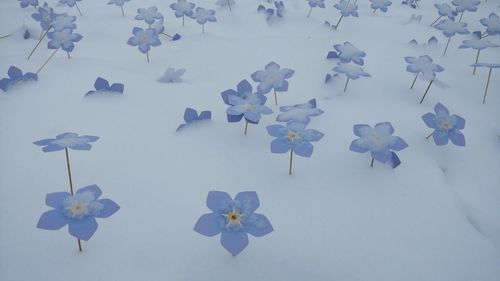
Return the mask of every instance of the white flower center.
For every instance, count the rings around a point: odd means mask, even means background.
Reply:
[[[102,203],[96,201],[95,195],[93,192],[87,191],[88,192],[83,192],[67,198],[63,201],[63,211],[66,216],[70,218],[80,220],[85,218],[90,215],[95,215],[99,213],[104,207]]]

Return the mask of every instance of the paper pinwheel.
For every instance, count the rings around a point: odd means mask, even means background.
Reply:
[[[435,28],[442,31],[445,37],[448,37],[448,39],[443,55],[445,55],[452,36],[453,36],[458,33],[459,34],[468,34],[470,33],[468,29],[467,28],[466,29],[467,25],[466,23],[456,22],[449,19],[443,19],[435,25]]]
[[[339,3],[334,5],[335,8],[341,12],[341,16],[335,26],[332,26],[336,29],[338,29],[338,27],[343,17],[354,16],[352,17],[357,17],[359,16],[357,11],[358,7],[356,4],[350,3],[350,1],[341,0]]]
[[[488,35],[500,35],[500,19],[498,15],[494,13],[490,13],[488,17],[489,18],[484,18],[480,20],[481,24],[486,27],[486,29],[485,33]],[[483,37],[485,36],[484,34]]]
[[[77,2],[82,0],[59,0],[59,3],[64,4],[70,7],[76,7],[80,15],[81,17],[82,15],[80,8],[78,6]]]
[[[365,124],[358,124],[353,126],[353,131],[355,135],[359,137],[359,139],[353,140],[350,146],[350,150],[355,152],[364,153],[370,151],[372,159],[370,166],[373,166],[374,159],[383,163],[392,162],[392,167],[395,168],[401,163],[397,155],[392,150],[399,151],[409,146],[403,139],[397,136],[393,136],[394,130],[392,126],[389,122],[377,123],[373,128]]]
[[[139,8],[137,11],[138,14],[135,17],[136,20],[144,20],[149,26],[151,29],[151,25],[157,20],[163,19],[163,15],[162,14],[158,12],[158,8],[153,6],[154,7],[144,8]]]
[[[108,3],[108,5],[115,5],[120,7],[122,14],[123,18],[125,16],[123,6],[126,2],[131,1],[129,0],[110,0]]]
[[[454,144],[458,146],[465,146],[465,140],[464,135],[459,131],[465,128],[465,120],[461,117],[455,114],[451,115],[448,109],[443,105],[441,103],[437,103],[434,109],[435,114],[430,112],[423,115],[421,120],[430,128],[435,130],[425,138],[429,139],[432,136],[436,145],[440,146],[448,144],[449,140]]]
[[[338,44],[334,45],[334,47],[336,51],[330,51],[327,55],[327,59],[337,58],[341,61],[339,62],[346,63],[353,62],[356,64],[361,65],[365,64],[363,59],[366,55],[366,53],[360,50],[350,43],[350,42],[347,41],[342,44]]]
[[[185,16],[191,17],[192,16],[195,5],[194,3],[188,2],[185,0],[177,0],[177,3],[172,3],[170,6],[171,9],[175,11],[175,16],[179,18],[180,17],[182,17],[182,24],[184,27],[185,23]]]
[[[280,68],[280,65],[274,62],[270,62],[265,66],[265,70],[259,70],[250,75],[253,81],[260,83],[257,87],[257,92],[264,94],[269,93],[273,88],[275,100],[275,104],[278,105],[277,97],[276,92],[286,92],[288,89],[288,81],[286,80],[292,77],[294,73],[294,70],[287,68]]]
[[[388,11],[388,6],[392,5],[392,2],[388,0],[368,0],[371,2],[370,6],[372,10],[373,8],[373,13],[375,13],[377,9],[380,9],[384,13]]]
[[[187,69],[181,68],[176,70],[173,68],[168,68],[163,75],[157,81],[164,83],[169,83],[182,82],[182,78],[181,78],[184,74],[186,70]]]
[[[455,16],[458,14],[449,4],[445,3],[441,4],[434,4],[435,7],[438,11],[439,17],[430,25],[431,27],[439,20],[443,17],[447,17],[451,20],[455,20]]]
[[[16,85],[18,85],[25,82],[31,81],[35,81],[39,80],[37,74],[29,72],[23,74],[22,70],[14,66],[10,66],[7,73],[9,77],[8,78],[4,78],[0,80],[0,89],[6,92]]]
[[[206,22],[216,22],[215,11],[210,9],[205,9],[201,7],[196,7],[195,12],[190,15],[190,17],[196,20],[198,24],[202,25],[202,30],[205,34],[205,30],[204,26]]]
[[[317,7],[321,8],[325,8],[324,0],[308,0],[308,3],[310,7],[309,13],[308,13],[307,17],[309,17],[311,13],[313,8]]]
[[[319,141],[325,134],[313,129],[306,129],[306,123],[291,121],[284,126],[280,124],[272,125],[266,127],[269,135],[276,138],[271,143],[271,153],[286,153],[290,150],[289,170],[289,174],[292,175],[292,164],[293,154],[295,154],[304,157],[311,157],[313,150],[313,146],[310,142]]]
[[[20,2],[20,6],[23,8],[25,8],[29,6],[30,5],[34,7],[35,8],[39,7],[38,6],[38,0],[17,0]]]
[[[500,63],[494,64],[496,63],[477,63],[470,66],[477,67],[484,67],[489,68],[489,72],[485,89],[483,100],[483,104],[485,103],[488,90],[489,86],[490,79],[493,67],[494,68],[500,68]]]
[[[481,49],[482,50],[491,47],[499,47],[499,45],[495,44],[492,42],[485,39],[482,39],[481,35],[482,36],[480,31],[477,31],[473,33],[473,39],[469,40],[464,40],[462,44],[458,47],[461,48],[471,48],[477,50],[477,53],[475,63],[477,64]],[[474,67],[473,73],[474,75],[476,71],[476,67]]]
[[[209,191],[207,198],[206,205],[212,212],[203,215],[199,218],[194,227],[194,231],[206,236],[212,237],[220,233],[221,237],[220,241],[222,246],[234,256],[238,255],[248,244],[248,234],[258,238],[268,234],[273,231],[273,227],[265,215],[254,213],[260,206],[258,194],[254,191],[239,192],[233,200],[226,192],[216,191]]]
[[[186,108],[184,114],[184,118],[185,124],[181,124],[176,130],[176,131],[180,131],[182,129],[192,125],[201,121],[211,120],[211,111],[202,111],[198,116],[198,112],[194,109],[190,108]]]
[[[155,47],[161,45],[158,34],[157,30],[153,28],[149,28],[145,30],[138,27],[134,27],[132,32],[134,36],[131,37],[127,42],[128,45],[134,46],[138,46],[139,51],[144,54],[146,54],[147,60],[149,63],[149,51],[152,46]]]
[[[433,78],[436,76],[436,72],[440,72],[444,71],[444,68],[438,64],[434,63],[433,62],[432,58],[427,55],[417,57],[405,57],[405,61],[409,64],[406,69],[406,71],[415,74],[415,78],[410,88],[411,90],[414,85],[419,74],[428,77]]]
[[[93,90],[89,91],[85,96],[88,96],[98,94],[114,93],[119,94],[123,94],[124,88],[124,84],[120,83],[114,83],[110,86],[109,83],[106,79],[99,77],[98,77],[94,83],[95,91]]]
[[[277,116],[276,121],[282,122],[286,122],[293,121],[302,123],[306,124],[310,122],[310,117],[320,116],[324,111],[318,108],[317,109],[316,99],[312,99],[306,103],[289,106],[283,106],[278,109],[282,112]]]
[[[360,67],[352,64],[348,64],[338,63],[338,65],[332,70],[340,74],[345,74],[347,78],[347,80],[344,89],[345,93],[350,79],[357,79],[363,76],[366,77],[371,77],[371,75],[366,72]]]

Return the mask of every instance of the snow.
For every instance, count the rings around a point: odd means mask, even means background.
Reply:
[[[60,50],[40,73],[38,82],[18,85],[0,97],[0,280],[209,280],[274,281],[278,280],[411,281],[500,281],[500,150],[499,71],[492,72],[487,103],[481,102],[489,68],[479,68],[473,76],[471,51],[457,48],[469,35],[458,35],[452,39],[446,56],[441,55],[447,40],[440,31],[429,26],[437,17],[434,3],[423,1],[416,10],[395,1],[387,13],[372,13],[368,1],[358,1],[359,17],[344,19],[338,32],[324,26],[324,21],[337,22],[341,13],[332,6],[337,2],[326,1],[326,9],[316,9],[308,19],[308,1],[286,0],[284,17],[269,25],[256,7],[264,1],[237,0],[231,9],[215,6],[215,0],[193,1],[199,6],[216,10],[217,21],[207,26],[205,35],[196,21],[186,18],[186,27],[168,6],[175,1],[133,0],[124,4],[125,19],[117,6],[107,5],[107,1],[87,0],[77,3],[84,14],[50,0],[56,12],[77,16],[77,33],[84,35],[69,58]],[[267,102],[275,114],[263,116],[260,124],[249,126],[247,136],[243,135],[244,122],[227,124],[221,91],[236,88],[237,83],[271,61],[295,70],[287,92],[279,93],[279,106],[301,104],[315,97],[324,114],[313,118],[309,126],[326,134],[324,138],[315,143],[312,158],[294,157],[293,175],[288,175],[288,155],[270,153],[271,138],[264,127],[273,124],[279,111],[270,95]],[[64,152],[45,153],[31,142],[69,131],[101,137],[89,151],[70,151],[74,188],[97,184],[103,191],[103,197],[116,201],[122,209],[108,219],[98,219],[99,229],[78,253],[76,240],[64,230],[48,231],[35,228],[39,216],[49,208],[43,201],[48,192],[69,191]],[[219,237],[206,238],[193,231],[197,218],[210,210],[204,205],[209,189],[229,192],[232,196],[241,191],[256,190],[260,199],[259,213],[265,214],[276,230],[261,238],[251,237],[249,246],[234,258],[219,245]],[[35,72],[52,53],[43,42],[30,60],[25,59],[37,41],[22,39],[22,24],[26,24],[36,39],[41,29],[31,17],[32,8],[20,9],[18,1],[0,1],[0,36],[17,31],[12,37],[0,39],[0,72],[3,79],[10,65],[16,65],[25,72]],[[369,155],[349,151],[353,124],[374,124],[388,120],[410,147],[397,153],[403,163],[396,170],[377,162],[371,169]],[[465,119],[466,148],[449,145],[440,148],[425,138],[430,132],[420,117],[431,111],[438,101]],[[133,20],[137,9],[157,6],[165,18],[166,34],[180,33],[183,39],[173,42],[162,36],[162,45],[150,50],[150,64],[143,53],[126,44],[134,26],[144,27],[145,23]],[[373,77],[353,82],[344,94],[345,77],[324,85],[323,78],[337,63],[325,57],[334,45],[347,41],[367,53],[363,68]],[[428,84],[419,80],[410,91],[413,75],[405,71],[405,56],[429,55],[446,70],[438,75],[452,87],[447,90],[432,86],[423,104],[418,103]],[[124,95],[84,98],[85,93],[92,89],[96,76],[125,83]],[[482,2],[477,11],[464,13],[463,20],[471,31],[485,30],[478,20],[500,11],[497,0]],[[186,107],[212,111],[212,121],[176,133]],[[182,83],[165,84],[155,81],[169,67],[187,69]],[[479,62],[499,63],[500,47],[483,50]],[[440,42],[424,49],[406,44],[413,38],[423,42],[434,35]],[[412,14],[423,14],[422,22],[404,25]],[[499,36],[488,36],[488,40],[500,44]]]

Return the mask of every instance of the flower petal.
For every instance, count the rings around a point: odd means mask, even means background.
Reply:
[[[291,146],[290,142],[285,138],[276,138],[278,139],[274,139],[271,143],[271,152],[274,153],[285,153],[289,151]]]
[[[394,150],[399,151],[408,147],[408,145],[402,138],[397,136],[393,136],[391,140],[391,143],[390,148]]]
[[[71,196],[70,193],[66,192],[57,192],[53,193],[47,193],[45,201],[46,205],[57,209],[58,208],[62,205],[63,200],[68,197]]]
[[[362,153],[364,153],[370,150],[369,148],[363,145],[360,145],[364,142],[363,141],[362,139],[357,139],[352,141],[349,149],[352,151]]]
[[[424,114],[422,117],[422,119],[426,125],[430,128],[435,129],[437,128],[435,120],[435,114],[429,112],[429,113]]]
[[[201,216],[196,223],[193,230],[203,235],[210,237],[214,236],[220,233],[221,231],[220,227],[217,220],[217,216],[213,213],[208,213]]]
[[[90,185],[79,189],[76,193],[79,194],[85,192],[91,192],[95,195],[95,199],[97,199],[102,195],[102,191],[98,186],[94,184],[95,185]]]
[[[238,255],[243,249],[245,249],[249,242],[248,240],[248,236],[246,232],[241,231],[239,232],[222,232],[220,241],[223,247],[227,250],[234,256]]]
[[[266,127],[266,129],[269,135],[273,136],[278,138],[287,135],[288,131],[288,129],[282,125],[278,124],[274,124],[276,125],[271,125]]]
[[[42,214],[37,224],[37,228],[49,230],[56,230],[60,229],[65,226],[68,222],[68,218],[63,215],[62,213],[57,210],[51,210]]]
[[[305,157],[309,157],[312,155],[313,151],[313,145],[306,141],[303,141],[293,146],[293,152],[297,155]]]
[[[273,228],[267,217],[261,214],[253,214],[250,219],[251,224],[246,229],[248,233],[256,237],[260,237],[265,235],[268,234],[273,231]]]
[[[94,217],[90,216],[85,219],[81,220],[70,220],[69,223],[69,233],[73,236],[82,240],[87,241],[90,239],[97,229],[98,225]]]
[[[106,218],[112,215],[117,211],[120,209],[119,205],[110,199],[101,199],[96,201],[100,203],[103,205],[103,209],[97,214],[96,213],[95,217],[103,218]]]
[[[366,130],[368,130],[372,128],[368,125],[364,124],[357,124],[353,126],[353,131],[354,135],[358,136],[359,137],[364,137]]]
[[[218,212],[223,206],[230,202],[232,202],[232,199],[228,193],[219,191],[209,191],[207,198],[206,204],[208,208],[214,212]]]
[[[464,135],[460,132],[458,131],[456,131],[450,134],[450,139],[452,143],[458,146],[465,146],[465,139]]]
[[[241,208],[244,213],[252,213],[258,208],[260,204],[258,196],[256,192],[254,191],[248,191],[244,192],[241,192],[237,194],[234,200],[238,201],[242,204]]]

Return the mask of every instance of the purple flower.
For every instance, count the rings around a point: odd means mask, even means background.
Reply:
[[[53,11],[53,9],[49,7],[47,3],[43,3],[45,4],[43,6],[38,8],[37,12],[32,14],[31,17],[40,23],[42,30],[48,30],[49,28],[56,15]]]
[[[177,3],[172,3],[170,6],[171,9],[175,11],[175,16],[178,17],[190,16],[193,14],[193,10],[195,6],[195,4],[190,2],[188,2],[185,0],[177,0]]]
[[[43,146],[42,151],[45,152],[50,152],[57,151],[69,148],[76,150],[91,150],[91,142],[98,141],[99,137],[87,135],[79,136],[78,134],[74,133],[67,132],[59,135],[57,135],[55,139],[45,139],[33,142],[34,144],[39,146]]]
[[[198,24],[203,25],[208,21],[209,22],[216,22],[215,11],[210,9],[206,9],[201,7],[197,7],[194,13],[191,14],[190,17],[196,20]]]
[[[93,236],[98,226],[95,218],[106,218],[114,214],[120,207],[113,201],[109,199],[99,199],[102,193],[101,189],[96,185],[90,185],[80,189],[73,195],[67,192],[57,192],[47,194],[45,202],[47,206],[54,208],[42,214],[37,224],[37,228],[49,230],[57,230],[67,225],[70,234],[75,237],[82,240],[87,241]]]
[[[276,138],[271,143],[271,153],[286,153],[291,150],[294,154],[305,157],[310,157],[313,152],[313,146],[311,142],[319,141],[325,134],[313,129],[306,129],[306,124],[292,121],[284,126],[280,124],[272,125],[265,127],[270,135]]]
[[[464,135],[459,131],[465,128],[465,120],[461,117],[457,115],[450,115],[449,110],[445,106],[438,102],[434,108],[435,114],[430,112],[423,115],[422,118],[425,123],[429,128],[434,129],[432,135],[435,143],[440,146],[448,144],[449,140],[454,144],[458,146],[465,146],[465,140]]]
[[[194,227],[194,231],[206,236],[211,237],[220,233],[221,237],[220,241],[222,246],[234,256],[238,255],[248,244],[248,234],[257,237],[261,237],[268,234],[273,231],[273,227],[267,218],[263,214],[254,213],[260,205],[259,199],[255,191],[239,192],[233,200],[227,192],[215,191],[209,191],[207,199],[207,207],[213,212],[202,215],[199,219]]]
[[[10,66],[8,73],[9,78],[4,78],[0,80],[0,89],[6,92],[12,87],[19,83],[21,83],[29,81],[37,81],[38,77],[35,73],[28,72],[24,74],[23,73],[20,69],[14,66]]]
[[[140,52],[144,53],[148,53],[152,45],[153,47],[161,45],[157,31],[153,28],[149,28],[145,30],[138,27],[133,27],[133,37],[129,38],[127,44],[134,46],[138,46]]]
[[[280,65],[274,62],[271,62],[265,66],[265,70],[259,70],[250,75],[254,82],[260,82],[256,89],[260,93],[265,94],[269,92],[273,89],[277,92],[284,92],[288,90],[288,83],[287,79],[293,76],[294,70],[287,68],[280,69]]]
[[[50,40],[47,45],[49,49],[57,49],[61,48],[65,51],[68,52],[72,52],[75,46],[74,44],[82,39],[82,35],[81,35],[77,33],[73,33],[73,29],[65,29],[61,31],[57,31],[49,32],[47,36]]]
[[[359,16],[357,11],[358,7],[357,5],[344,0],[341,0],[339,3],[334,5],[335,8],[340,11],[342,16],[345,17],[347,17],[352,15],[354,17],[358,17]]]

